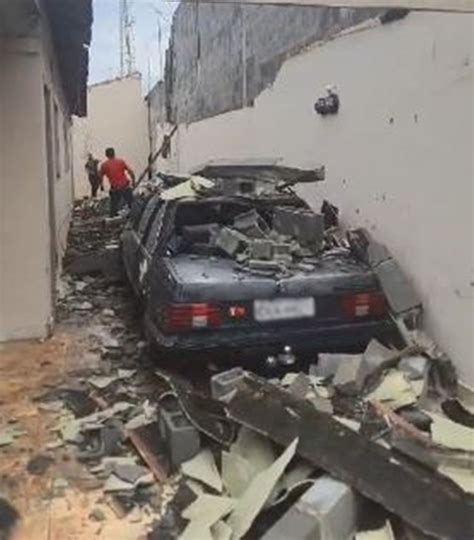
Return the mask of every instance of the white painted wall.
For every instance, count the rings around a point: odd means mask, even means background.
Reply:
[[[0,153],[2,166],[0,176],[0,340],[42,336],[46,334],[48,322],[51,312],[51,299],[49,253],[49,226],[47,216],[47,192],[43,171],[37,167],[43,164],[42,136],[43,120],[41,104],[39,98],[41,92],[39,55],[25,53],[25,46],[13,49],[4,42],[0,54],[2,81],[0,85],[0,113],[1,139]]]
[[[301,189],[301,194],[317,209],[323,196],[340,206],[344,220],[354,226],[366,226],[377,239],[386,243],[414,283],[424,302],[426,327],[455,361],[464,382],[474,386],[473,298],[474,286],[473,228],[474,128],[474,15],[411,13],[405,20],[374,28],[356,31],[309,50],[285,62],[274,85],[256,100],[254,107],[225,114],[180,128],[172,146],[172,159],[157,164],[169,168],[171,163],[182,172],[209,159],[280,156],[289,164],[302,166],[318,162],[326,164],[327,178],[325,184]],[[323,118],[314,113],[313,105],[328,83],[337,85],[342,107],[338,116]]]
[[[141,78],[138,74],[128,77],[104,82],[89,87],[88,96],[88,117],[83,119],[74,118],[73,127],[73,136],[75,183],[75,198],[81,198],[90,194],[90,188],[84,167],[89,151],[100,161],[105,159],[104,152],[106,148],[110,146],[115,148],[118,156],[123,157],[135,171],[137,175],[146,167],[149,149],[148,132],[147,108],[142,93]]]
[[[0,340],[43,337],[48,334],[53,318],[53,276],[58,276],[65,247],[72,205],[72,166],[67,167],[65,156],[70,135],[70,122],[57,70],[55,56],[48,29],[43,19],[35,37],[22,39],[0,39]],[[50,89],[52,103],[57,104],[59,151],[53,153],[55,172],[51,184],[54,195],[51,202],[55,219],[55,228],[51,227],[46,153],[45,108],[43,94],[44,84]],[[51,258],[51,244],[54,243],[56,256],[53,264]],[[56,129],[52,112],[52,127]]]

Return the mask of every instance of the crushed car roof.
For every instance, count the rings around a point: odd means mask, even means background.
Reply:
[[[209,178],[241,178],[264,181],[281,182],[289,185],[304,182],[316,182],[324,180],[324,166],[320,165],[310,169],[303,169],[279,165],[279,159],[273,158],[262,158],[237,161],[225,160],[212,160],[191,170],[191,174],[202,176]]]

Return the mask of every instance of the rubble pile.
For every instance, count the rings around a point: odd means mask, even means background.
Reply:
[[[256,178],[225,177],[223,170],[217,166],[204,167],[204,172],[211,175],[211,179],[199,176],[181,177],[160,174],[159,191],[161,200],[192,199],[203,199],[222,196],[229,197],[236,197],[248,202],[263,196],[267,201],[277,200],[286,201],[286,205],[276,206],[274,212],[249,205],[249,210],[236,216],[231,226],[223,226],[217,223],[206,225],[186,226],[185,238],[176,239],[176,244],[199,242],[208,242],[209,247],[217,248],[218,252],[237,261],[242,271],[258,275],[276,275],[284,276],[296,271],[311,272],[320,262],[319,256],[324,249],[330,247],[325,240],[324,231],[328,221],[328,211],[334,220],[328,222],[334,224],[337,220],[337,209],[324,200],[322,209],[324,213],[317,214],[305,207],[296,205],[290,185],[304,181],[321,181],[324,177],[324,168],[308,171],[300,171],[279,167],[278,172],[270,167],[255,173]],[[232,174],[226,167],[225,174]]]
[[[474,404],[458,388],[455,371],[448,357],[416,325],[422,306],[387,250],[374,242],[365,231],[342,232],[326,217],[286,207],[270,223],[256,209],[236,217],[233,227],[219,229],[214,240],[249,271],[263,271],[251,262],[271,263],[278,260],[278,272],[329,254],[334,250],[354,254],[379,271],[393,315],[404,342],[397,349],[372,340],[362,354],[321,354],[308,373],[290,372],[279,378],[263,378],[239,367],[217,373],[208,381],[183,377],[182,371],[159,369],[141,336],[140,317],[123,282],[99,266],[77,262],[99,253],[115,250],[122,221],[105,219],[101,204],[83,203],[75,206],[67,268],[74,269],[64,276],[57,308],[63,325],[87,326],[88,348],[76,370],[60,387],[51,388],[37,399],[38,409],[54,415],[53,440],[29,464],[30,475],[41,475],[64,448],[82,466],[80,484],[97,493],[97,506],[88,518],[102,524],[111,510],[118,519],[141,523],[147,539],[219,540],[244,538],[346,540],[442,538],[456,540],[474,538]],[[19,425],[0,432],[0,446],[11,444],[22,434]],[[52,489],[59,497],[77,477],[56,478]]]
[[[322,214],[316,214],[304,208],[288,207],[276,207],[270,224],[256,208],[237,216],[234,220],[233,227],[222,227],[214,232],[211,238],[211,244],[217,247],[228,256],[235,259],[239,264],[242,271],[258,275],[275,275],[284,276],[296,271],[311,272],[320,264],[319,254],[323,248],[324,238],[324,218]]]
[[[126,218],[125,214],[112,218],[108,217],[108,199],[86,199],[82,201],[76,201],[73,212],[73,217],[68,238],[68,248],[63,262],[67,275],[87,275],[92,276],[101,274],[108,277],[112,280],[120,280],[122,276],[119,236],[123,228]]]
[[[357,539],[424,538],[471,538],[474,533],[474,410],[471,403],[463,403],[455,397],[457,391],[441,373],[446,369],[440,356],[430,356],[427,346],[410,345],[400,350],[390,349],[374,340],[361,355],[324,354],[308,373],[288,373],[281,379],[264,380],[239,368],[215,375],[211,382],[213,398],[198,395],[186,384],[163,372],[156,373],[169,384],[168,400],[174,395],[173,411],[186,427],[182,442],[189,449],[192,438],[201,433],[201,446],[193,445],[194,456],[181,464],[181,470],[195,499],[182,512],[183,539],[260,537],[270,540],[285,538]],[[457,413],[446,417],[447,403],[456,403]],[[153,538],[160,538],[161,525],[157,522]],[[165,408],[159,407],[159,415],[165,414]],[[165,437],[178,437],[169,432]]]

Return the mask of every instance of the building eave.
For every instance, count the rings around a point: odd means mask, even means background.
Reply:
[[[49,21],[54,47],[57,52],[58,66],[64,92],[70,113],[81,117],[87,115],[87,85],[89,66],[89,47],[91,42],[93,14],[92,9],[92,0],[44,0],[45,11]]]

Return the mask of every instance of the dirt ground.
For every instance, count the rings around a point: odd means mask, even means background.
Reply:
[[[83,465],[77,462],[72,451],[68,448],[48,449],[47,444],[58,440],[54,428],[57,422],[57,413],[42,410],[41,404],[34,401],[49,390],[71,379],[77,369],[90,365],[87,340],[79,331],[63,330],[44,342],[33,341],[3,345],[0,349],[0,426],[13,425],[24,433],[11,444],[0,448],[0,493],[12,503],[22,516],[23,536],[25,540],[74,540],[96,538],[134,540],[144,534],[144,521],[133,523],[126,519],[118,519],[104,501],[104,496],[94,477],[89,474]],[[41,476],[30,474],[27,469],[29,461],[37,455],[50,456],[54,461]],[[105,518],[101,523],[89,518],[92,511],[99,508],[103,511]],[[56,487],[57,480],[68,483],[67,487]]]

